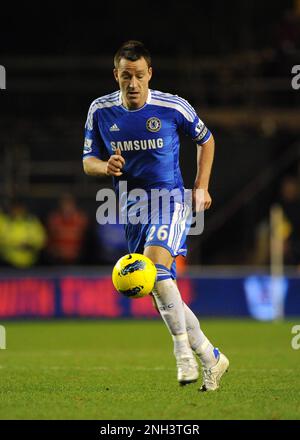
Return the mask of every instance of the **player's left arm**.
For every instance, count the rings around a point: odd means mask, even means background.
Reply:
[[[193,193],[193,206],[196,212],[202,211],[210,208],[212,201],[209,191],[209,183],[211,172],[214,156],[215,144],[214,139],[211,133],[207,141],[202,144],[197,144],[197,172],[194,184]],[[195,191],[198,189],[203,191]]]
[[[214,155],[214,147],[215,145],[213,135],[196,113],[195,109],[185,100],[177,96],[177,112],[175,110],[177,126],[182,129],[185,134],[191,138],[197,144],[197,172],[194,184],[193,193],[193,209],[197,212],[210,208],[212,201],[208,188]]]

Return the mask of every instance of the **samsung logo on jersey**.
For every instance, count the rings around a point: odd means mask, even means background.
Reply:
[[[111,146],[113,151],[114,151],[118,148],[122,151],[144,150],[151,149],[162,148],[164,144],[163,145],[163,140],[162,138],[158,138],[156,139],[137,140],[131,141],[125,141],[111,142]]]

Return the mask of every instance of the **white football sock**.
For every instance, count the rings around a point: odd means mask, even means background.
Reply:
[[[210,368],[216,364],[218,360],[218,350],[214,348],[214,347],[205,335],[201,329],[199,321],[195,315],[189,307],[184,303],[184,307],[186,326],[187,331],[190,345],[193,350],[198,356],[201,362],[206,368]]]
[[[174,342],[174,353],[176,357],[184,355],[191,356],[192,352],[189,342],[186,326],[184,307],[180,293],[177,286],[171,278],[156,282],[153,292],[157,306],[161,315],[171,334]]]

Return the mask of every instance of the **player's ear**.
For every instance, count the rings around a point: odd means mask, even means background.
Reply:
[[[149,67],[148,70],[149,78],[149,82],[151,80],[152,76],[152,67]]]
[[[114,76],[117,83],[119,83],[118,70],[119,69],[114,68],[113,71]]]

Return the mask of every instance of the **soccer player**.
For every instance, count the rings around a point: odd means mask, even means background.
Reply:
[[[152,76],[151,58],[149,52],[141,42],[131,40],[123,44],[115,54],[113,71],[119,90],[94,100],[89,109],[85,129],[85,140],[83,156],[83,165],[85,173],[92,176],[112,176],[117,194],[121,186],[120,182],[125,181],[128,186],[127,190],[139,188],[150,194],[152,189],[185,191],[179,165],[179,130],[189,136],[197,145],[197,173],[193,190],[202,189],[204,193],[204,200],[197,191],[193,191],[193,205],[196,212],[210,208],[211,200],[208,187],[214,152],[214,139],[210,132],[187,101],[175,95],[149,89],[149,83]],[[217,390],[221,377],[228,368],[229,362],[225,355],[212,345],[201,329],[198,319],[182,299],[176,283],[175,257],[179,255],[186,255],[186,240],[188,216],[188,208],[185,201],[170,203],[170,221],[165,223],[160,206],[155,213],[155,223],[150,216],[148,222],[133,223],[129,222],[124,226],[130,252],[143,253],[153,261],[157,269],[157,277],[153,294],[158,309],[173,338],[178,382],[182,385],[196,381],[199,375],[197,362],[193,353],[200,359],[203,371],[203,384],[200,391]],[[134,201],[126,199],[127,208],[134,206]]]

